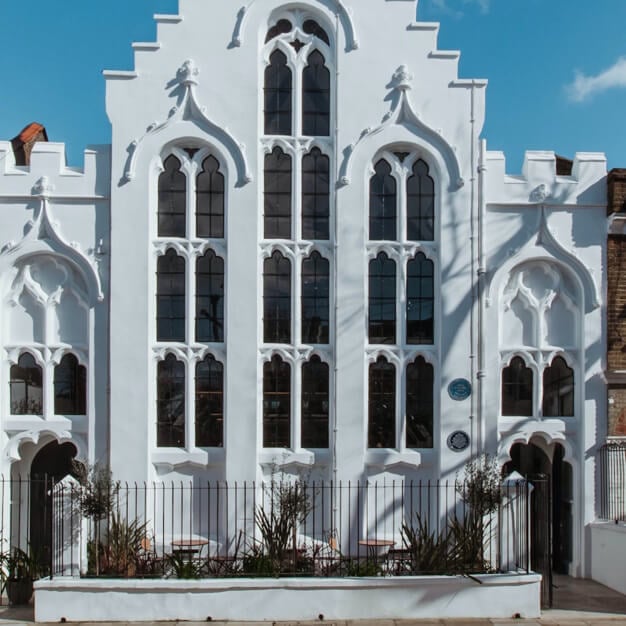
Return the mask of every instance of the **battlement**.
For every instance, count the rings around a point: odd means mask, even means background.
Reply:
[[[32,195],[34,186],[43,176],[47,177],[53,189],[51,195],[66,197],[99,197],[108,198],[110,194],[110,145],[88,146],[84,152],[84,168],[71,167],[67,165],[65,143],[40,142],[34,145],[30,158],[30,166],[16,166],[11,142],[0,140],[0,196],[24,197]]]
[[[594,153],[580,152],[575,154],[570,175],[557,175],[557,155],[550,151],[526,151],[524,159],[521,175],[510,175],[506,173],[506,159],[504,153],[497,151],[488,151],[485,156],[485,197],[488,204],[558,204],[596,206],[606,204],[606,156],[602,153]]]

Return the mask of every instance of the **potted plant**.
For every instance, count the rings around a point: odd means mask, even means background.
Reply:
[[[10,606],[26,604],[30,601],[33,591],[33,582],[39,578],[40,574],[40,564],[38,559],[29,551],[27,552],[20,548],[16,547],[0,554],[0,568],[2,584],[2,591],[6,590]]]

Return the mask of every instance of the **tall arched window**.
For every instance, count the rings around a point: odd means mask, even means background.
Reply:
[[[169,249],[166,254],[158,258],[157,267],[157,341],[176,341],[181,342],[185,341],[185,259],[177,255],[174,250]]]
[[[379,357],[377,361],[369,365],[369,409],[368,432],[368,448],[392,448],[396,447],[395,382],[395,366],[387,361],[384,357]]]
[[[224,238],[224,176],[219,170],[220,164],[214,156],[208,156],[202,163],[202,172],[198,175],[196,185],[196,236],[206,238]]]
[[[329,158],[321,153],[318,148],[314,148],[310,153],[305,155],[302,160],[302,238],[309,240],[329,240],[329,235],[330,177],[329,172]]]
[[[303,98],[302,113],[302,130],[304,136],[328,136],[330,132],[330,73],[326,67],[323,55],[315,49],[307,59],[308,63],[303,72],[303,81],[302,94]]]
[[[197,259],[196,274],[196,341],[203,342],[224,342],[224,260],[216,255],[212,250],[208,250],[203,256]]]
[[[397,226],[396,222],[397,210],[397,203],[396,182],[391,173],[391,167],[386,160],[382,159],[374,166],[375,173],[370,180],[369,211],[369,240],[397,240]]]
[[[264,236],[268,239],[290,239],[292,235],[291,218],[292,178],[292,158],[277,147],[270,154],[265,155],[264,184]]]
[[[368,318],[369,328],[369,344],[394,344],[396,340],[396,263],[384,253],[380,253],[376,258],[371,260],[369,264],[369,314]]]
[[[10,396],[11,414],[16,415],[41,415],[43,411],[42,376],[42,369],[36,362],[33,356],[29,353],[24,353],[20,355],[17,365],[12,365],[10,371]]]
[[[406,340],[408,344],[432,344],[434,335],[434,273],[433,262],[426,258],[423,253],[419,253],[407,263],[406,304]]]
[[[302,265],[302,343],[327,344],[329,340],[329,263],[318,252],[314,252],[311,256],[303,260]]]
[[[412,174],[407,181],[407,239],[411,241],[432,241],[434,237],[434,204],[435,200],[434,181],[429,175],[428,165],[420,159],[413,164]]]
[[[281,51],[277,50],[270,55],[270,63],[265,70],[265,84],[264,95],[265,101],[264,114],[265,135],[292,135],[292,74],[290,69],[287,65],[287,58]]]
[[[54,370],[54,385],[55,407],[54,411],[56,415],[86,415],[86,368],[80,365],[77,358],[72,354],[67,354],[61,360]]]
[[[185,237],[186,231],[186,176],[181,170],[181,163],[175,156],[171,155],[164,160],[164,171],[159,175],[158,192],[158,237]]]
[[[406,448],[433,448],[433,396],[434,374],[432,365],[426,362],[423,357],[417,357],[413,362],[408,364],[406,371]]]
[[[168,354],[166,358],[158,363],[157,374],[157,447],[185,447],[185,365],[182,361],[178,361],[174,355]]]
[[[533,416],[533,373],[531,368],[526,367],[524,360],[520,357],[516,357],[511,360],[509,365],[502,370],[502,415],[507,416]]]
[[[195,394],[196,415],[195,420],[195,446],[200,447],[223,447],[223,365],[210,354],[196,365]]]
[[[280,447],[289,447],[291,443],[291,366],[276,355],[268,362],[264,363],[263,372],[263,446],[267,448]]]
[[[313,356],[310,360],[302,365],[301,424],[301,445],[305,448],[328,448],[329,442],[329,367],[317,356]]]
[[[279,252],[275,251],[270,258],[266,259],[264,263],[264,342],[269,343],[291,343],[291,262]]]
[[[543,375],[543,417],[551,417],[574,416],[574,373],[562,357],[555,357],[550,366],[545,369]]]

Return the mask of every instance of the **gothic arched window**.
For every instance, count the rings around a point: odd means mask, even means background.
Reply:
[[[197,259],[196,272],[196,342],[224,342],[224,260],[209,249],[203,256]]]
[[[412,175],[407,180],[407,240],[412,241],[432,241],[434,237],[434,204],[435,200],[434,181],[429,175],[428,165],[420,159],[413,164]]]
[[[181,170],[181,163],[175,156],[171,155],[164,160],[164,171],[159,175],[158,190],[158,237],[185,237],[186,231],[186,194],[187,186],[185,174]]]
[[[264,260],[264,340],[267,343],[291,343],[291,262],[276,250],[270,258]]]
[[[407,265],[406,302],[406,340],[408,344],[432,344],[434,337],[434,271],[433,262],[426,258],[423,253],[418,253],[413,259],[409,260]]]
[[[329,442],[329,367],[318,356],[314,356],[302,366],[301,421],[301,445],[305,448],[328,448]]]
[[[263,447],[269,448],[278,447],[290,447],[291,441],[291,366],[276,355],[268,362],[264,363],[263,370]]]
[[[555,357],[550,366],[545,369],[543,375],[543,417],[553,417],[574,416],[574,373],[562,357]]]
[[[532,369],[527,367],[521,357],[516,357],[511,360],[509,365],[502,370],[502,415],[507,416],[533,416],[533,374]]]
[[[384,253],[380,253],[376,258],[371,260],[369,264],[369,305],[368,326],[369,344],[394,344],[396,340],[396,263]]]
[[[318,148],[314,148],[311,152],[305,155],[302,160],[302,238],[310,240],[329,240],[329,235],[330,177],[329,172],[329,157],[322,154]]]
[[[224,238],[224,201],[225,197],[224,176],[219,170],[220,164],[214,156],[209,156],[203,161],[202,170],[196,179],[196,236],[206,238]]]
[[[80,365],[77,358],[72,354],[66,354],[55,368],[54,373],[54,397],[55,407],[54,411],[56,415],[86,415],[86,368]]]
[[[308,64],[303,70],[302,83],[302,133],[306,136],[328,136],[330,132],[330,73],[325,64],[325,59],[319,51],[315,50],[307,58]]]
[[[395,408],[396,402],[396,380],[395,366],[383,357],[379,357],[377,361],[369,365],[369,399],[368,448],[396,448],[396,412]]]
[[[302,343],[327,344],[329,339],[329,263],[317,251],[302,261]]]
[[[397,226],[396,222],[397,206],[396,180],[391,174],[391,167],[386,160],[382,159],[374,166],[375,173],[370,180],[369,209],[369,240],[397,240]]]
[[[33,356],[29,353],[24,353],[20,355],[17,365],[12,365],[10,369],[10,402],[11,414],[16,415],[41,415],[43,411],[42,374],[42,369],[36,362]]]
[[[281,51],[277,50],[270,55],[270,63],[265,70],[265,83],[264,96],[265,100],[264,117],[265,135],[292,135],[292,73],[287,64],[287,58]]]
[[[433,397],[434,371],[432,365],[426,362],[423,357],[417,357],[413,362],[408,364],[406,371],[406,448],[433,448]]]
[[[169,249],[166,254],[158,258],[157,267],[157,341],[176,341],[181,342],[185,341],[185,259],[177,255],[174,250]]]
[[[166,358],[158,363],[157,374],[157,447],[185,447],[185,364],[169,353]]]
[[[291,229],[292,175],[292,158],[276,146],[271,153],[265,156],[264,181],[264,235],[266,239],[290,239],[292,234]]]
[[[223,447],[223,365],[210,354],[196,365],[195,392],[195,446],[200,447]]]

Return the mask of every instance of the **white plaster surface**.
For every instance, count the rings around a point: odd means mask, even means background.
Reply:
[[[592,579],[626,595],[626,522],[617,524],[610,522],[600,523],[596,522],[590,525],[591,537],[591,575]]]

